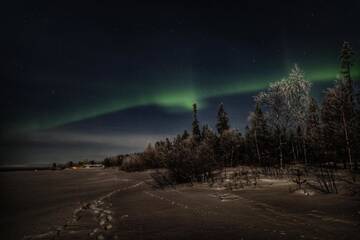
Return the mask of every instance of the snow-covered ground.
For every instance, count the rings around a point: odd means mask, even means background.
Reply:
[[[324,194],[307,188],[295,190],[296,184],[289,179],[268,177],[260,175],[255,178],[235,180],[231,177],[221,178],[213,184],[183,185],[161,189],[155,188],[149,172],[135,173],[120,172],[114,169],[98,170],[43,171],[33,172],[12,172],[0,173],[0,181],[2,186],[0,223],[1,239],[355,239],[360,233],[360,202],[358,197],[344,194]],[[232,174],[230,169],[227,176]]]

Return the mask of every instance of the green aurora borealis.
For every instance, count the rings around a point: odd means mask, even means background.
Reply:
[[[102,98],[87,104],[88,105],[79,104],[75,101],[70,104],[62,103],[66,110],[57,112],[49,111],[45,116],[41,114],[37,115],[24,116],[11,125],[13,129],[24,131],[47,129],[56,127],[90,118],[97,117],[106,114],[140,106],[155,105],[162,107],[167,111],[190,111],[193,103],[197,103],[200,109],[206,107],[208,98],[219,97],[231,95],[240,95],[246,93],[253,93],[254,95],[259,91],[267,87],[270,82],[279,80],[283,77],[286,77],[286,73],[282,76],[275,74],[268,76],[251,76],[250,74],[246,76],[217,76],[218,80],[207,82],[207,84],[202,86],[197,83],[195,77],[190,77],[184,81],[176,81],[177,85],[167,86],[165,80],[163,86],[144,85],[135,90],[128,91],[132,94],[117,94],[117,88],[125,88],[128,86],[111,85],[104,89],[98,89],[96,90]],[[315,84],[325,82],[330,82],[335,80],[338,73],[336,66],[316,69],[307,72],[305,68],[305,77]],[[359,68],[353,68],[353,78],[358,78],[360,74]]]
[[[312,94],[320,103],[325,89],[331,87],[339,74],[339,52],[344,41],[350,42],[355,53],[355,61],[351,71],[353,79],[359,83],[360,75],[360,32],[358,27],[360,0],[348,4],[331,1],[314,1],[278,2],[270,1],[113,1],[61,2],[40,0],[39,2],[14,0],[8,2],[3,15],[1,45],[1,73],[0,102],[2,114],[0,121],[0,152],[4,154],[0,163],[20,163],[79,160],[86,158],[100,160],[107,156],[123,153],[142,151],[148,142],[175,135],[191,127],[193,103],[197,103],[200,124],[215,128],[217,106],[223,102],[230,119],[231,127],[243,131],[248,122],[248,113],[254,109],[253,96],[273,82],[285,79],[296,62],[304,72],[307,79],[313,83]]]

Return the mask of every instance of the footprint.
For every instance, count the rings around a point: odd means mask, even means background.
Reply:
[[[106,220],[107,219],[104,218],[100,219],[100,220],[99,224],[103,226],[104,224],[105,226]]]
[[[105,239],[104,235],[101,234],[97,236],[97,240],[105,240]]]
[[[121,218],[122,219],[128,218],[130,216],[126,215],[122,215]]]

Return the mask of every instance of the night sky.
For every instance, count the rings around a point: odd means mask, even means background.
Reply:
[[[0,164],[20,164],[94,160],[121,153],[140,151],[150,142],[178,133],[191,126],[191,105],[196,102],[199,108],[199,121],[214,126],[218,104],[223,102],[230,117],[232,127],[243,130],[249,113],[254,107],[253,96],[273,81],[286,77],[291,67],[296,63],[304,70],[306,78],[313,83],[312,93],[320,101],[323,90],[332,85],[339,71],[338,54],[343,41],[350,41],[355,51],[360,52],[360,1],[279,1],[240,1],[236,4],[223,1],[207,1],[194,3],[183,1],[83,1],[15,1],[1,7],[1,54],[0,77],[1,127]],[[360,76],[358,57],[352,72],[355,79]]]

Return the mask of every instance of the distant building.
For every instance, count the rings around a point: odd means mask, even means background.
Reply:
[[[83,167],[84,168],[88,169],[95,168],[104,168],[104,165],[102,164],[84,164]]]

